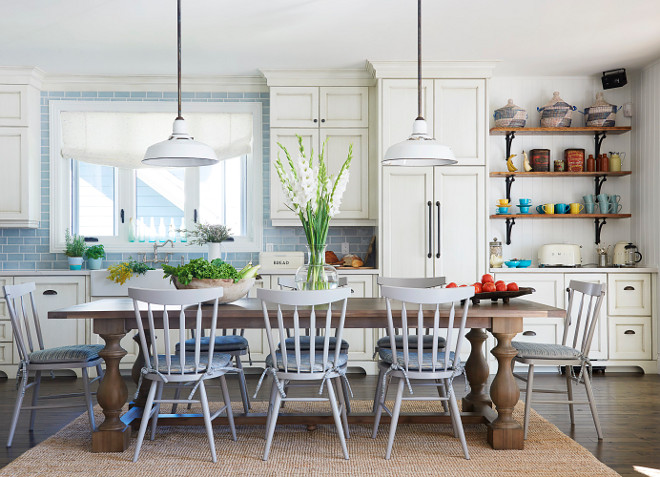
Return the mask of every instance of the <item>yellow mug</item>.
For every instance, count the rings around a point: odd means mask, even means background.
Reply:
[[[542,208],[543,208],[545,214],[554,214],[554,203],[547,203],[549,204],[544,204]]]
[[[505,206],[509,205],[509,199],[499,199],[499,205],[501,206]]]
[[[583,209],[584,209],[584,205],[580,203],[570,203],[570,214],[580,214]]]

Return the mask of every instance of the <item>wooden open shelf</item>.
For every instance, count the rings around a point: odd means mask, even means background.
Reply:
[[[490,135],[505,135],[511,132],[515,132],[518,135],[532,134],[539,135],[564,134],[591,135],[597,133],[618,134],[622,134],[631,130],[631,126],[627,126],[623,127],[569,127],[559,128],[537,127],[512,128],[500,127],[490,128]]]
[[[526,219],[569,219],[592,218],[606,219],[611,218],[630,218],[632,214],[586,214],[582,213],[580,214],[497,214],[489,215],[491,219],[523,218]]]
[[[490,177],[522,176],[531,177],[589,177],[612,176],[620,176],[631,175],[632,171],[627,171],[607,172],[603,171],[589,172],[570,172],[534,171],[529,172],[521,171],[512,172],[506,171],[498,171],[494,172],[490,172]]]

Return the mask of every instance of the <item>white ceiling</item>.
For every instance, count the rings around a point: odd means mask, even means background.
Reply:
[[[500,60],[495,75],[569,75],[598,74],[603,70],[621,67],[632,69],[644,66],[660,57],[660,0],[423,0],[423,59],[428,60]],[[183,75],[256,75],[260,69],[364,68],[365,60],[416,60],[417,1],[413,0],[183,0]],[[176,0],[2,0],[0,22],[0,66],[37,66],[51,74],[170,74],[176,72]]]

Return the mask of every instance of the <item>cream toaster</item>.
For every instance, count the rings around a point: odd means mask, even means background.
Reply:
[[[579,267],[582,263],[580,250],[582,246],[575,244],[545,244],[540,247],[538,251],[538,267]]]

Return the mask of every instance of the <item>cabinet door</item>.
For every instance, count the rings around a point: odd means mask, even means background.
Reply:
[[[1,173],[0,178],[0,223],[6,221],[9,225],[13,222],[23,222],[24,227],[29,219],[29,191],[30,180],[29,173],[28,128],[0,127],[0,166]]]
[[[270,352],[265,331],[262,329],[245,329],[244,337],[248,340],[250,348],[250,354],[254,362],[255,361],[265,361],[266,357]],[[258,288],[271,289],[271,276],[264,276],[259,280],[257,280],[254,287],[248,292],[248,297],[252,298],[256,298],[256,292]],[[247,361],[246,359],[242,359],[245,367]],[[223,310],[220,307],[219,313]]]
[[[432,224],[434,211],[433,206],[433,167],[387,167],[383,169],[382,228],[383,232],[382,245],[383,249],[382,258],[383,275],[387,277],[434,277],[434,270]]]
[[[406,139],[411,135],[414,121],[418,114],[418,91],[417,80],[411,79],[385,79],[382,83],[382,138],[381,142],[383,155],[388,147]],[[422,80],[422,113],[427,122],[429,132],[433,130],[433,80]]]
[[[484,199],[485,190],[484,167],[435,167],[434,172],[434,191],[433,214],[434,225],[433,236],[434,244],[433,255],[436,276],[445,276],[448,282],[453,281],[459,283],[473,283],[479,279],[486,269],[485,251],[486,245],[485,226],[486,220]]]
[[[369,217],[369,175],[368,168],[369,162],[368,129],[320,129],[320,142],[322,143],[328,140],[326,147],[326,159],[330,173],[336,176],[348,155],[349,145],[353,145],[353,157],[349,169],[350,173],[347,187],[342,197],[340,212],[335,218],[340,219],[365,219]]]
[[[319,123],[319,87],[272,87],[270,90],[270,117],[271,127],[302,128],[309,128],[318,127]]]
[[[271,196],[270,200],[271,214],[271,219],[297,219],[297,217],[286,205],[285,194],[282,187],[274,165],[279,155],[285,167],[288,167],[286,163],[287,159],[283,151],[279,148],[278,143],[281,143],[287,150],[292,158],[297,156],[299,148],[298,141],[296,135],[300,135],[303,139],[303,144],[307,158],[313,149],[317,153],[319,136],[318,129],[296,130],[298,129],[271,129],[271,149],[270,147],[271,161],[270,169],[271,177]]]
[[[606,298],[605,296],[600,312],[600,316],[596,325],[589,353],[591,359],[608,359],[608,322]],[[607,284],[607,274],[581,274],[567,273],[565,276],[564,288],[568,287],[571,280],[575,280],[592,283]],[[573,347],[576,323],[572,323],[569,327],[566,344]],[[580,301],[576,300],[573,304],[572,309],[573,316],[577,316]],[[579,349],[581,345],[584,334],[582,331],[578,336],[575,346]],[[588,306],[588,299],[585,299],[585,306]]]
[[[21,126],[28,126],[28,86],[24,85],[0,85],[0,126],[8,126],[12,127]]]
[[[367,128],[369,125],[369,114],[368,87],[321,87],[319,96],[320,104],[320,127],[346,128]]]
[[[610,359],[615,360],[645,360],[652,359],[652,328],[650,316],[635,316],[631,317],[617,316],[611,316],[609,325],[610,336],[609,340],[610,346]]]
[[[479,79],[443,79],[434,81],[434,106],[433,110],[434,120],[434,136],[438,141],[451,147],[460,165],[485,165],[485,146],[486,136],[485,113],[485,80]]]
[[[13,331],[7,305],[4,299],[0,297],[0,364],[11,364],[13,360],[13,353],[12,349],[13,345]],[[13,284],[13,278],[4,276],[0,278],[0,287]]]
[[[608,306],[610,315],[625,316],[647,316],[651,315],[651,274],[627,273],[614,273],[609,275],[608,292]]]

